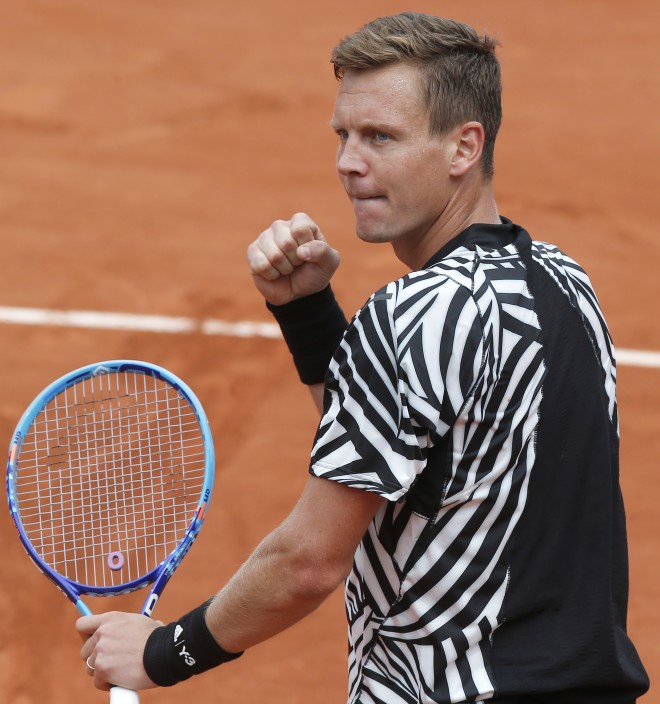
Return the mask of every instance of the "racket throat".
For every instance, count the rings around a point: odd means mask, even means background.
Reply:
[[[142,610],[143,614],[150,617],[156,605],[159,598],[158,594],[152,592],[147,599],[144,606]]]

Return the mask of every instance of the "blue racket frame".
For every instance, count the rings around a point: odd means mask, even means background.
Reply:
[[[54,582],[74,604],[81,614],[88,615],[92,613],[81,597],[85,595],[100,596],[109,596],[127,593],[153,585],[144,603],[141,613],[150,616],[166,584],[194,542],[202,526],[213,490],[215,460],[213,440],[207,417],[199,400],[190,387],[165,368],[147,362],[135,360],[109,360],[84,366],[66,374],[49,385],[30,404],[17,424],[10,444],[7,468],[7,494],[11,515],[25,550],[44,575]],[[152,570],[138,579],[115,585],[99,587],[79,583],[60,574],[43,561],[32,545],[23,528],[16,492],[17,459],[27,432],[34,419],[59,393],[81,381],[110,372],[131,372],[144,374],[160,380],[172,386],[190,403],[198,419],[204,443],[204,458],[205,468],[203,485],[194,515],[183,537],[175,548]]]

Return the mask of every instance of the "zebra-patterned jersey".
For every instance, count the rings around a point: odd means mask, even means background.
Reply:
[[[618,483],[618,422],[615,392],[616,372],[612,343],[591,284],[580,266],[552,246],[532,241],[524,230],[503,219],[502,225],[473,225],[447,244],[422,270],[410,273],[378,290],[355,316],[332,361],[326,379],[324,410],[314,443],[310,471],[316,475],[388,498],[359,545],[345,590],[349,630],[349,702],[363,704],[466,702],[533,694],[546,695],[557,701],[630,702],[645,686],[645,673],[625,632],[627,569],[624,517]]]

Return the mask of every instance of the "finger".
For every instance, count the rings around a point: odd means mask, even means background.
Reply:
[[[248,247],[247,255],[249,271],[254,277],[261,278],[268,281],[274,281],[282,276],[281,272],[272,264],[262,249],[261,243],[257,240]]]
[[[76,628],[80,635],[87,638],[96,631],[101,624],[103,619],[103,615],[89,615],[87,616],[83,616],[77,619],[76,624]]]
[[[102,659],[93,654],[86,662],[86,668],[87,674],[93,678],[95,688],[102,690],[109,690],[112,686],[108,681],[107,673],[104,669]]]
[[[108,682],[105,676],[97,669],[92,673],[95,688],[101,690],[107,691],[111,689],[112,685]]]
[[[294,269],[302,263],[297,256],[296,252],[299,244],[291,227],[291,221],[280,221],[273,222],[269,229],[260,240],[262,250],[273,267],[283,275],[288,275],[292,273]]]
[[[248,260],[254,273],[258,274],[270,280],[291,274],[295,267],[300,263],[295,253],[298,246],[291,234],[288,223],[283,221],[275,221],[269,229],[261,233],[257,239],[248,249]]]
[[[305,213],[295,213],[289,222],[289,228],[292,236],[298,246],[319,239],[324,239],[317,224]]]
[[[313,248],[315,242],[326,242],[324,237],[317,225],[306,213],[297,213],[288,221],[277,221],[272,227],[275,242],[279,250],[284,254],[291,265],[295,268],[310,260],[315,260],[316,252],[319,257],[322,250],[309,250],[304,247],[311,244]]]
[[[289,221],[275,221],[271,227],[272,236],[277,249],[284,255],[293,268],[300,266],[304,261],[300,259],[298,252],[300,246],[317,240],[326,241],[316,223],[306,213],[295,213]],[[265,246],[269,243],[265,241]]]
[[[96,646],[98,642],[98,636],[95,634],[86,639],[81,648],[80,652],[80,656],[83,661],[87,662],[90,657],[93,658],[89,661],[94,663],[94,657],[93,657]]]
[[[299,266],[305,262],[298,255],[298,249],[301,245],[319,239],[324,242],[323,236],[315,222],[306,213],[295,213],[290,220],[276,220],[248,247],[247,254],[248,262],[251,273],[269,281],[274,281],[280,276],[288,276]]]

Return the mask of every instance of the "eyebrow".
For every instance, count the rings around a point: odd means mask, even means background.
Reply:
[[[356,127],[358,131],[375,131],[389,133],[393,133],[401,129],[400,125],[389,124],[370,120],[359,123]],[[333,117],[329,120],[328,125],[335,130],[343,127],[342,123]]]

